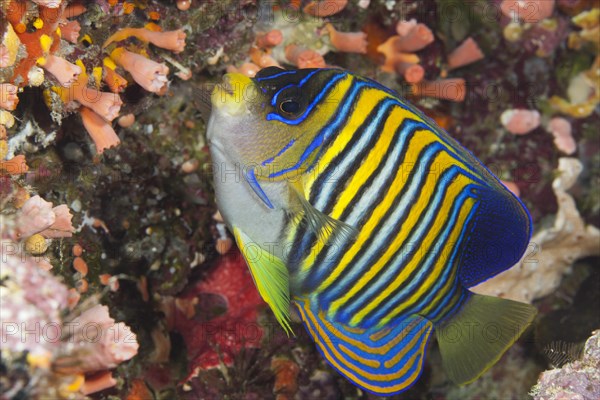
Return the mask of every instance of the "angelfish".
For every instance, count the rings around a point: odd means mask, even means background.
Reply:
[[[285,331],[291,333],[290,306],[295,305],[310,336],[328,363],[354,384],[377,395],[397,394],[414,384],[422,372],[427,344],[435,329],[447,377],[460,384],[473,381],[497,361],[532,322],[536,309],[528,304],[472,293],[469,288],[511,267],[521,258],[528,244],[533,224],[525,206],[476,158],[427,117],[393,91],[369,79],[338,69],[310,69],[288,70],[272,67],[263,69],[252,79],[237,73],[227,74],[211,94],[212,108],[206,134],[215,168],[215,188],[218,207],[244,256],[260,293]]]

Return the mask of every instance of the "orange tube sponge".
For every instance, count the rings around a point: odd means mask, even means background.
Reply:
[[[410,21],[401,21],[397,26],[397,31],[399,34],[399,39],[394,42],[398,51],[403,52],[414,52],[422,49],[434,41],[434,36],[431,30],[423,23],[417,23],[414,19]]]
[[[361,53],[363,54],[367,52],[367,35],[363,32],[340,32],[335,29],[332,24],[328,23],[324,26],[328,32],[331,43],[338,51],[356,53]]]
[[[396,72],[404,77],[405,81],[409,83],[417,83],[422,81],[424,77],[425,73],[424,69],[421,65],[403,62],[396,65]]]
[[[26,163],[25,156],[23,155],[17,155],[11,159],[4,161],[0,161],[0,173],[5,173],[11,175],[19,175],[27,173],[29,169]]]
[[[69,4],[66,8],[63,15],[64,18],[74,18],[86,12],[87,10],[85,6],[83,4],[79,3],[72,3],[74,4]]]
[[[325,17],[330,16],[336,14],[340,12],[347,6],[348,0],[322,0],[320,1],[312,1],[304,7],[303,11],[308,14],[313,16],[320,17]]]
[[[77,84],[72,92],[74,99],[84,106],[85,106],[91,109],[103,118],[109,122],[118,116],[121,107],[123,103],[118,94],[106,92],[101,92],[93,88],[87,87],[77,87]]]
[[[466,84],[464,79],[460,78],[451,78],[449,79],[442,79],[434,81],[423,81],[412,86],[413,92],[415,95],[425,97],[431,97],[458,102],[464,101],[466,94]]]
[[[18,87],[9,83],[2,83],[0,86],[0,107],[9,110],[14,110],[16,107],[19,101],[17,94],[18,92]]]
[[[161,32],[153,31],[143,28],[123,28],[108,38],[103,45],[104,49],[111,43],[123,40],[133,36],[142,41],[151,43],[156,46],[165,49],[178,53],[184,50],[186,36],[185,32],[181,29],[170,31]]]
[[[113,93],[120,93],[124,91],[128,83],[126,79],[116,72],[111,68],[106,65],[103,69],[104,73],[102,78],[109,88]]]
[[[79,111],[82,118],[83,124],[87,131],[90,135],[96,146],[96,150],[98,154],[102,154],[105,149],[116,146],[121,142],[110,123],[90,109],[86,107],[81,107]]]
[[[42,57],[38,62],[40,66],[53,75],[63,87],[69,87],[76,82],[79,76],[82,72],[81,68],[77,65],[73,64],[62,58],[48,53],[47,57]]]
[[[131,74],[134,80],[147,91],[159,94],[163,94],[167,87],[168,81],[166,76],[170,69],[164,64],[153,61],[138,54],[130,52],[122,48],[116,48],[111,54],[111,58],[119,65]]]
[[[60,25],[61,34],[62,38],[74,44],[76,44],[78,40],[80,33],[81,27],[78,21],[66,21]]]
[[[265,67],[273,66],[280,67],[280,64],[269,54],[256,47],[252,47],[249,52],[250,57],[253,63],[257,65],[262,68],[267,68]]]
[[[506,188],[516,196],[519,197],[520,195],[520,190],[518,185],[514,182],[510,181],[506,181],[502,180],[501,182],[503,183]]]
[[[117,384],[117,380],[113,377],[112,372],[108,371],[103,371],[90,377],[86,377],[85,380],[80,389],[80,392],[86,396],[115,386]]]
[[[449,70],[461,67],[475,62],[480,60],[484,58],[484,55],[479,47],[475,41],[470,37],[469,37],[460,45],[451,52],[448,57],[448,68]]]
[[[258,34],[256,40],[256,44],[258,47],[265,48],[272,47],[276,46],[282,42],[283,38],[282,31],[275,29],[265,33]]]
[[[401,64],[417,64],[420,62],[420,58],[416,54],[408,53],[404,53],[397,50],[396,42],[401,38],[398,36],[393,36],[377,47],[377,51],[385,55],[385,61],[381,68],[384,72],[397,72],[397,70]]]
[[[285,55],[287,59],[291,63],[295,65],[299,68],[323,68],[326,66],[325,62],[323,58],[320,54],[313,50],[305,48],[301,46],[292,44],[285,47]]]

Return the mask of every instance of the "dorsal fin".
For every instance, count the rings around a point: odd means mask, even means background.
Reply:
[[[499,186],[478,186],[473,193],[478,200],[477,208],[464,249],[464,254],[459,272],[459,277],[464,286],[471,287],[484,281],[515,265],[521,258],[528,246],[532,228],[531,219],[526,209],[518,199],[504,187]]]

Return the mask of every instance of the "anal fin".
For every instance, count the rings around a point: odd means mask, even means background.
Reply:
[[[398,323],[381,328],[361,329],[347,326],[327,318],[325,312],[319,310],[306,299],[295,301],[307,330],[316,343],[319,350],[326,360],[347,379],[356,385],[374,394],[387,396],[404,391],[417,381],[422,371],[427,343],[433,327],[431,322],[417,315],[413,315]]]

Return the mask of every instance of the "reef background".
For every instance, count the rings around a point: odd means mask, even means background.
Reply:
[[[2,31],[6,42],[10,23],[16,32],[20,22],[35,44],[27,43],[22,34],[16,64],[0,69],[0,83],[11,83],[20,88],[13,124],[5,123],[7,149],[1,169],[3,264],[12,251],[44,258],[54,267],[49,272],[71,290],[70,311],[59,310],[63,322],[92,303],[107,304],[111,317],[130,326],[140,347],[135,357],[99,371],[77,369],[79,353],[70,355],[75,366],[69,370],[53,368],[69,349],[53,350],[44,361],[2,346],[0,393],[10,398],[83,398],[85,384],[97,380],[107,388],[89,393],[95,399],[297,398],[301,399],[376,398],[355,388],[327,366],[298,322],[294,326],[297,338],[287,338],[257,293],[243,261],[218,216],[212,190],[212,174],[220,172],[210,163],[202,115],[208,87],[233,68],[251,74],[260,53],[285,66],[302,66],[302,61],[271,45],[259,46],[256,41],[273,28],[281,31],[285,45],[296,44],[321,56],[324,62],[375,79],[406,97],[469,149],[516,192],[531,212],[536,232],[556,233],[542,248],[532,247],[530,270],[518,277],[531,292],[523,295],[541,311],[533,327],[484,377],[460,389],[446,380],[435,344],[431,344],[424,374],[415,386],[395,399],[439,399],[528,398],[542,371],[578,360],[585,341],[600,324],[600,240],[593,226],[600,226],[600,84],[598,0],[530,2],[541,9],[551,2],[550,14],[527,22],[503,14],[501,0],[349,1],[335,13],[317,18],[303,8],[310,2],[204,1],[99,1],[62,3],[57,9],[84,4],[85,12],[69,19],[80,24],[79,36],[71,43],[60,37],[34,55],[42,29],[34,24],[43,17],[43,2],[2,1]],[[94,68],[104,80],[107,73],[105,60],[115,48],[124,48],[169,66],[169,84],[154,94],[123,69],[116,69],[127,81],[127,87],[117,92],[122,102],[119,115],[133,114],[135,121],[111,123],[119,141],[100,152],[85,130],[76,101],[60,98],[56,80],[48,72],[37,86],[18,78],[17,70],[26,64],[32,68],[40,57],[55,54],[88,72],[91,86],[108,93],[108,83],[94,79]],[[46,239],[47,249],[40,253],[14,249],[11,243],[26,246],[18,233],[22,202],[37,194],[50,203],[69,205],[75,230],[71,237]],[[425,73],[420,82],[410,83],[396,65],[384,70],[394,55],[377,51],[396,32],[398,22],[414,19],[430,28],[435,40],[415,53]],[[185,31],[185,49],[169,51],[127,35],[104,48],[102,44],[117,31],[143,27]],[[323,28],[328,21],[339,32],[366,32],[366,47],[350,52],[339,51]],[[476,41],[484,57],[454,70],[447,67],[449,54],[469,37]],[[528,132],[513,132],[501,115],[510,110],[538,111],[537,122]],[[439,91],[418,91],[414,85],[435,81],[443,89],[446,79],[464,79],[460,99],[450,99]],[[550,121],[557,116],[566,120],[572,130],[573,151],[558,146]],[[568,211],[554,184],[563,174],[576,176],[562,192],[576,203]],[[551,283],[534,274],[540,263],[556,273]],[[12,171],[7,162],[22,155],[28,170]],[[17,289],[3,289],[3,308]],[[559,169],[559,159],[568,156],[575,161]],[[73,264],[77,257],[85,259],[85,272]],[[282,20],[273,16],[282,10],[288,13]],[[12,277],[2,270],[2,285]],[[546,256],[543,249],[552,249],[558,256]],[[600,392],[600,382],[591,380],[591,386]],[[570,224],[560,226],[557,213]]]

